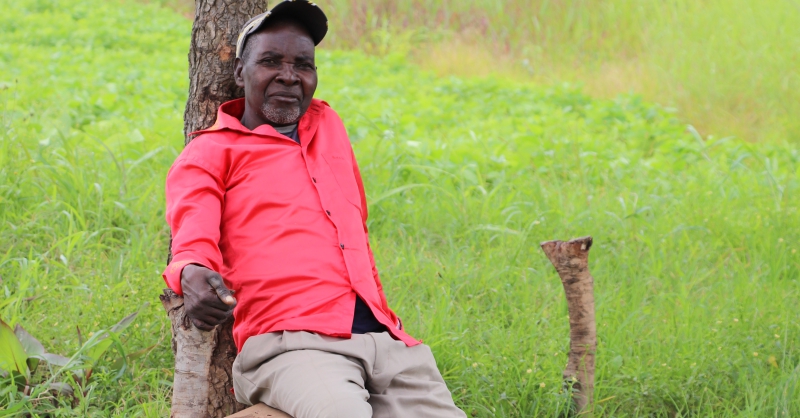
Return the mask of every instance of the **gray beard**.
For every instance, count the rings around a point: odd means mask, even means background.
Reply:
[[[299,106],[294,106],[288,109],[278,109],[270,106],[265,102],[262,106],[261,111],[266,120],[275,125],[287,125],[296,123],[300,117],[300,110]]]

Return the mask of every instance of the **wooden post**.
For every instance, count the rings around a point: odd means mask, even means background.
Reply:
[[[201,331],[194,327],[184,313],[183,298],[167,288],[160,297],[172,323],[172,347],[176,359],[171,417],[180,418],[221,418],[244,409],[244,405],[237,403],[231,391],[231,367],[237,352],[232,336],[232,320],[218,326],[210,332]],[[243,92],[235,84],[233,77],[236,43],[239,30],[252,17],[267,10],[267,0],[195,0],[195,14],[188,57],[190,85],[184,117],[184,144],[191,142],[190,133],[210,126],[215,122],[217,109],[221,103],[243,96]]]
[[[593,284],[594,280],[589,271],[588,264],[588,255],[593,241],[592,237],[581,237],[566,242],[560,241],[548,241],[541,244],[542,249],[556,269],[564,287],[567,300],[570,326],[570,347],[567,366],[563,373],[564,384],[572,387],[575,392],[573,397],[578,415],[589,417],[593,415],[593,400],[596,347],[597,343]]]
[[[171,417],[179,418],[188,417],[208,417],[221,418],[245,408],[245,405],[239,404],[231,392],[232,386],[231,375],[232,365],[237,353],[232,334],[232,319],[208,332],[200,330],[194,326],[184,312],[183,298],[166,288],[160,298],[172,324],[172,347],[175,354],[175,363]]]

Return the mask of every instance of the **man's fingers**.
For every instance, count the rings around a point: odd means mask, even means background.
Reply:
[[[207,323],[211,324],[215,324],[220,323],[224,321],[232,315],[232,310],[229,306],[219,303],[223,307],[222,309],[207,307],[200,312],[199,311],[196,317],[202,320]]]
[[[210,285],[213,287],[217,294],[220,300],[230,307],[234,307],[236,304],[236,300],[233,296],[231,291],[225,286],[223,281],[218,274],[215,274],[208,279],[209,286]]]
[[[215,289],[209,288],[207,293],[198,301],[198,305],[202,305],[202,310],[211,309],[222,311],[229,311],[233,309],[232,307],[226,304],[219,298],[217,293]]]
[[[216,310],[212,311],[206,311],[199,315],[195,316],[189,316],[193,324],[198,328],[205,331],[209,331],[218,325],[224,322],[232,315],[232,311],[223,311]]]
[[[213,330],[214,326],[215,325],[210,325],[198,319],[190,317],[191,322],[193,323],[195,327],[201,330],[205,331],[209,331]]]

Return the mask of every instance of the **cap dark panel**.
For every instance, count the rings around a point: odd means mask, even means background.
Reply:
[[[287,17],[297,21],[305,26],[311,36],[316,46],[322,41],[326,34],[328,29],[328,23],[326,15],[323,12],[315,3],[307,0],[286,0],[272,8],[268,17],[264,19],[258,29],[265,24],[270,19],[281,17]]]
[[[305,27],[309,33],[315,45],[318,45],[326,35],[328,28],[327,18],[320,8],[313,2],[306,0],[287,0],[280,3],[267,12],[258,15],[250,19],[241,30],[237,41],[236,56],[241,57],[243,47],[249,35],[261,29],[270,19],[283,18],[289,18],[296,21]]]

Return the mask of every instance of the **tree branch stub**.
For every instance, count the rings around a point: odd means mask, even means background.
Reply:
[[[541,244],[542,249],[555,268],[562,282],[567,300],[570,328],[570,347],[567,366],[563,373],[565,384],[571,384],[575,392],[573,397],[578,413],[584,416],[592,416],[596,349],[597,344],[594,293],[593,295],[594,280],[589,271],[588,258],[593,239],[587,236],[566,241],[548,241]]]

